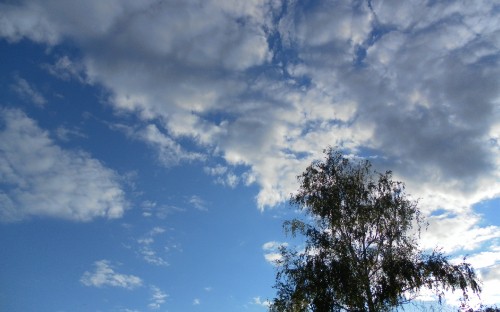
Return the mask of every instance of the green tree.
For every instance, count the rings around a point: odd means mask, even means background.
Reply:
[[[305,250],[300,251],[282,246],[276,279],[277,296],[271,304],[270,311],[387,311],[415,299],[419,290],[425,287],[434,290],[440,302],[445,290],[461,290],[466,298],[468,291],[479,293],[480,287],[473,268],[466,262],[453,266],[439,249],[426,253],[420,249],[417,242],[423,222],[416,202],[408,199],[403,182],[393,181],[390,170],[382,174],[373,170],[369,161],[355,161],[347,159],[339,152],[331,148],[325,151],[325,160],[313,162],[299,178],[300,187],[297,193],[292,196],[291,203],[303,210],[308,218],[304,221],[295,219],[284,223],[285,230],[293,235],[302,234],[305,238]]]

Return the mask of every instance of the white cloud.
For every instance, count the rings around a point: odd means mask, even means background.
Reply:
[[[60,35],[48,19],[48,17],[40,18],[38,5],[33,3],[29,3],[22,7],[20,6],[3,3],[0,6],[0,23],[3,27],[0,27],[0,35],[11,41],[18,41],[24,38],[28,38],[36,42],[42,42],[52,44],[56,44],[60,37]]]
[[[196,195],[192,195],[189,199],[189,203],[193,206],[198,210],[203,211],[208,211],[208,208],[206,207],[207,203],[200,197]]]
[[[244,178],[237,175],[230,169],[228,167],[218,164],[213,167],[207,167],[209,166],[204,167],[204,172],[212,176],[216,176],[215,181],[218,184],[230,187],[231,188],[235,188],[239,184],[241,179]]]
[[[132,275],[127,275],[115,272],[109,261],[105,260],[101,260],[94,263],[95,269],[93,272],[86,271],[80,280],[84,285],[89,286],[97,287],[99,288],[104,286],[119,287],[129,289],[133,289],[142,286],[142,279],[136,276]]]
[[[155,151],[160,164],[168,168],[179,164],[182,162],[201,161],[205,159],[205,155],[195,152],[191,152],[186,150],[179,144],[175,140],[175,138],[168,134],[167,130],[155,124],[148,124],[144,126],[136,127],[123,124],[110,124],[110,128],[124,133],[128,137],[135,140],[139,140],[145,143]]]
[[[42,65],[42,68],[46,69],[49,73],[60,79],[65,80],[75,79],[82,83],[87,83],[87,78],[85,74],[85,70],[84,65],[80,62],[72,60],[67,56],[66,56],[59,57],[54,64],[46,64]]]
[[[269,300],[260,300],[262,299],[258,296],[253,298],[253,304],[258,305],[265,307],[269,307],[271,303],[270,302]]]
[[[481,271],[481,275],[483,280],[483,290],[481,294],[481,302],[486,305],[492,305],[500,303],[500,294],[498,290],[500,286],[500,264],[497,260],[497,263]]]
[[[60,218],[78,221],[89,221],[96,217],[117,218],[122,216],[127,206],[124,192],[121,187],[118,175],[85,152],[66,150],[59,147],[51,140],[47,132],[39,128],[35,121],[26,116],[22,111],[11,109],[1,109],[0,114],[0,123],[4,125],[0,133],[0,167],[1,183],[7,187],[0,191],[0,220],[7,222],[17,221],[35,216]]]
[[[264,257],[267,262],[271,264],[276,265],[277,261],[281,260],[282,256],[279,250],[281,248],[279,247],[284,247],[288,246],[288,243],[282,243],[275,241],[270,241],[263,244],[262,248],[264,252]]]
[[[155,227],[150,231],[150,235],[152,236],[160,234],[165,232],[166,230],[164,228],[156,226],[157,227]]]
[[[498,264],[500,264],[500,248],[497,246],[491,248],[491,251],[484,251],[476,254],[470,257],[467,257],[467,262],[471,264],[475,269],[481,269],[490,268]]]
[[[161,163],[166,166],[169,167],[173,165],[177,165],[181,161],[185,160],[189,161],[196,160],[200,160],[204,158],[201,154],[188,152],[184,150],[181,146],[168,136],[164,133],[162,133],[156,125],[148,125],[145,129],[138,133],[139,136],[158,151],[158,157]]]
[[[201,303],[200,299],[196,298],[193,300],[193,305],[200,305]]]
[[[160,309],[162,304],[164,304],[166,300],[169,296],[161,290],[161,289],[156,286],[152,285],[150,288],[152,293],[148,307],[155,310]]]
[[[282,243],[275,241],[270,241],[263,244],[262,249],[265,251],[275,250],[282,246],[287,246],[287,243]]]
[[[169,264],[167,261],[157,254],[157,252],[149,246],[148,245],[144,245],[143,247],[142,245],[139,251],[145,261],[151,264],[158,266],[168,266]]]
[[[264,256],[266,261],[269,263],[274,264],[278,263],[276,262],[282,259],[282,257],[280,253],[266,253]]]
[[[465,213],[458,215],[452,215],[446,213],[436,216],[432,216],[428,218],[429,224],[428,230],[422,233],[421,244],[423,248],[431,249],[437,246],[441,247],[447,253],[463,250],[470,252],[480,247],[482,243],[489,241],[493,239],[500,238],[500,228],[497,226],[488,226],[482,227],[478,225],[480,221],[480,217],[470,213]]]
[[[200,160],[207,156],[183,147],[179,142],[186,137],[224,157],[229,165],[243,164],[249,168],[249,175],[261,190],[256,199],[260,208],[279,204],[296,188],[295,177],[326,145],[341,145],[355,152],[370,149],[388,161],[383,165],[399,173],[409,185],[426,187],[412,192],[424,198],[431,194],[465,194],[467,206],[481,198],[498,196],[498,179],[498,169],[492,166],[500,156],[488,144],[490,130],[498,112],[492,109],[498,96],[495,36],[498,32],[497,13],[491,2],[485,1],[473,7],[458,3],[439,3],[427,5],[417,2],[406,3],[372,2],[372,9],[365,3],[316,3],[305,9],[303,3],[295,2],[284,7],[277,1],[252,1],[242,5],[207,0],[195,10],[190,10],[195,4],[185,0],[182,4],[109,1],[104,5],[93,0],[75,7],[56,0],[44,6],[30,2],[19,5],[2,5],[3,36],[13,41],[23,37],[54,44],[64,36],[73,38],[83,51],[82,65],[89,82],[102,84],[112,92],[110,100],[116,109],[134,112],[146,120],[159,119],[162,126],[151,124],[136,134],[155,148],[162,163],[169,167],[182,161]],[[297,62],[288,62],[281,50],[270,51],[268,34],[280,34],[282,49],[297,54]],[[257,77],[247,68],[269,64],[271,54],[277,59],[276,71],[267,71],[265,66]],[[220,180],[230,186],[237,185],[239,177],[233,174]],[[73,68],[67,59],[61,58],[59,68]],[[119,22],[123,30],[118,37],[111,29]],[[208,116],[224,112],[215,122]],[[84,27],[89,19],[93,21],[93,28]],[[273,25],[273,15],[281,18]]]
[[[162,256],[158,255],[157,249],[154,245],[155,241],[155,237],[162,234],[167,230],[161,227],[155,227],[146,234],[146,235],[136,240],[139,245],[138,253],[147,263],[152,264],[158,266],[168,266],[169,264]]]
[[[141,204],[142,212],[143,210],[142,215],[145,217],[150,217],[155,216],[160,219],[164,219],[169,215],[176,212],[181,212],[185,211],[185,209],[174,206],[164,205],[159,205],[155,202],[151,201],[145,201]]]
[[[500,296],[498,292],[500,285],[500,263],[495,265],[487,268],[488,269],[477,270],[479,276],[482,282],[481,285],[482,290],[479,296],[470,293],[468,304],[472,307],[479,308],[481,304],[487,306],[492,306],[497,305],[500,301]],[[444,292],[445,303],[458,308],[461,304],[462,295],[461,291],[458,290],[454,292],[448,291]],[[425,301],[436,301],[438,299],[432,291],[433,290],[426,289],[421,292],[419,299]]]
[[[500,303],[500,295],[498,292],[500,285],[500,247],[493,245],[489,251],[483,251],[466,258],[466,261],[471,264],[478,274],[478,275],[482,282],[482,291],[479,299],[472,295],[472,304],[494,305]],[[458,306],[460,297],[456,295],[452,297],[455,301],[454,303]],[[460,261],[461,259],[455,259]]]
[[[59,140],[66,142],[70,141],[73,138],[87,138],[87,135],[80,129],[75,127],[71,128],[66,127],[64,126],[60,126],[56,129],[55,134]]]

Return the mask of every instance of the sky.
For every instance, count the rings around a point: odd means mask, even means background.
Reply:
[[[0,2],[0,258],[0,311],[108,311],[115,312],[176,311],[264,311],[272,298],[278,246],[291,242],[282,230],[282,222],[299,214],[287,201],[298,186],[296,178],[313,160],[322,158],[324,148],[335,146],[349,156],[370,159],[378,171],[392,170],[396,179],[406,183],[408,193],[418,202],[430,225],[419,241],[424,250],[440,246],[454,261],[467,255],[483,282],[482,303],[500,305],[500,30],[500,3],[496,1],[450,1],[188,0],[26,1],[4,0]],[[453,293],[447,303],[458,303]]]

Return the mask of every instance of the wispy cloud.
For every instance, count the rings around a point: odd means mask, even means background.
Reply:
[[[137,240],[138,246],[139,244],[138,251],[139,255],[148,263],[159,266],[168,266],[169,264],[162,256],[158,255],[158,252],[155,246],[155,240],[156,236],[163,234],[166,230],[161,227],[155,227],[150,230],[147,234]]]
[[[201,154],[187,151],[171,137],[164,132],[162,132],[155,124],[151,124],[136,134],[140,138],[146,142],[157,151],[158,158],[161,163],[162,164],[167,167],[173,166],[178,164],[182,161],[188,161],[201,160],[205,157]]]
[[[42,68],[46,69],[49,73],[63,80],[75,79],[82,83],[85,83],[87,79],[85,76],[85,69],[83,63],[79,62],[72,61],[69,57],[65,55],[57,59],[57,61],[53,64],[43,64]]]
[[[74,127],[69,128],[64,126],[60,126],[55,130],[55,134],[59,140],[67,142],[74,138],[88,138],[88,137],[81,129]]]
[[[146,200],[141,203],[142,213],[143,217],[150,217],[154,216],[160,219],[164,219],[169,215],[173,213],[180,212],[184,212],[185,210],[186,209],[170,205],[158,205],[158,203],[154,201],[152,201]]]
[[[265,307],[269,307],[271,303],[270,302],[269,300],[263,300],[259,297],[261,296],[258,296],[253,298],[253,302],[252,303],[256,305],[259,305]]]
[[[156,310],[161,308],[161,305],[165,303],[165,302],[168,297],[168,295],[161,290],[161,289],[156,286],[152,285],[150,287],[152,294],[150,299],[150,303],[148,304],[148,308]]]
[[[27,101],[32,102],[38,106],[42,106],[48,102],[43,95],[33,86],[29,82],[23,78],[15,74],[14,79],[14,84],[11,85],[11,89],[17,93],[20,97]]]
[[[105,286],[125,288],[128,289],[133,289],[142,286],[143,282],[141,278],[133,275],[127,275],[115,272],[113,267],[108,260],[101,260],[94,263],[95,268],[94,271],[86,271],[80,280],[85,286],[101,287]]]
[[[0,133],[0,181],[8,187],[0,191],[0,220],[7,222],[16,221],[35,216],[62,218],[78,221],[88,221],[97,217],[118,218],[122,216],[127,206],[124,192],[120,183],[120,178],[115,172],[108,168],[85,152],[62,149],[53,142],[46,131],[39,128],[35,121],[26,116],[22,111],[11,109],[0,109],[0,121],[4,126]]]
[[[189,199],[189,203],[195,208],[198,210],[203,211],[208,211],[208,208],[206,207],[207,203],[200,197],[196,195],[192,195]]]
[[[167,261],[157,254],[157,252],[149,246],[147,244],[146,246],[142,246],[139,251],[145,261],[151,264],[159,266],[168,266],[169,264]]]

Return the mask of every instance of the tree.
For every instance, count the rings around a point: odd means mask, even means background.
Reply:
[[[439,249],[426,253],[420,249],[417,242],[423,223],[416,201],[409,200],[402,182],[393,181],[391,172],[379,173],[373,170],[369,161],[357,161],[346,158],[338,151],[331,148],[325,150],[325,160],[313,162],[299,178],[300,188],[290,201],[304,211],[309,221],[295,220],[284,222],[284,229],[293,235],[302,234],[305,238],[305,250],[299,251],[285,247],[280,248],[282,257],[277,264],[276,286],[277,296],[271,304],[270,311],[386,311],[415,299],[419,290],[426,287],[434,290],[440,301],[445,291],[460,289],[466,299],[468,291],[479,293],[480,287],[473,268],[465,262],[454,266]]]

